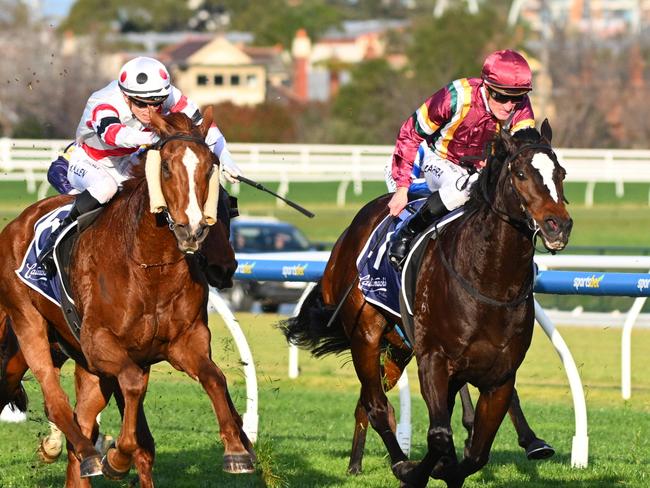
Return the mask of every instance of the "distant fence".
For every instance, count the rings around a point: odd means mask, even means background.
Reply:
[[[279,183],[278,194],[287,195],[291,183],[312,182],[338,182],[337,205],[344,205],[347,189],[352,183],[354,194],[361,194],[364,182],[384,181],[384,169],[393,151],[393,146],[355,145],[327,145],[230,143],[229,147],[235,159],[245,173],[258,181]],[[593,205],[596,183],[615,183],[617,197],[624,196],[624,183],[650,183],[650,150],[559,149],[555,151],[567,171],[567,181],[586,183],[585,202],[588,207]],[[47,190],[46,173],[50,163],[70,141],[66,140],[45,140],[0,138],[0,181],[26,181],[28,191],[42,198]],[[647,200],[650,206],[650,187]]]

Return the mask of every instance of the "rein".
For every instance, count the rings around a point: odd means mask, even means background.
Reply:
[[[524,302],[532,295],[534,286],[534,277],[532,272],[529,281],[515,299],[507,301],[499,300],[485,295],[457,272],[453,268],[443,251],[441,242],[438,242],[438,249],[442,263],[449,274],[454,277],[466,292],[478,300],[489,305],[501,307],[513,308]],[[534,245],[534,241],[539,229],[537,225],[528,214],[524,207],[519,194],[515,191],[526,216],[526,218],[515,217],[495,206],[488,195],[488,177],[481,182],[481,193],[485,202],[489,208],[499,219],[515,228],[519,232],[532,240]],[[544,144],[535,143],[524,145],[508,156],[503,163],[503,167],[509,167],[513,160],[523,152],[532,149],[539,149],[553,153],[551,146]],[[452,238],[452,250],[455,246],[459,230],[458,227]]]
[[[167,143],[176,140],[182,140],[190,142],[193,142],[210,147],[206,144],[204,139],[188,134],[177,133],[179,134],[174,134],[167,137],[158,141],[158,142],[151,146],[151,149],[158,150],[160,151]]]
[[[468,294],[480,301],[489,305],[501,307],[512,308],[516,307],[527,300],[533,294],[534,282],[534,277],[532,272],[527,285],[516,299],[508,301],[504,301],[489,297],[482,293],[467,280],[455,271],[442,250],[442,242],[438,241],[438,250],[443,264],[448,273],[454,277]],[[453,235],[452,247],[454,247],[458,233],[458,228]]]

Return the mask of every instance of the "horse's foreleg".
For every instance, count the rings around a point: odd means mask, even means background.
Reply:
[[[41,387],[48,418],[58,426],[72,445],[77,455],[81,460],[82,470],[88,475],[95,475],[101,472],[100,457],[91,441],[83,435],[73,416],[73,412],[66,394],[58,380],[58,374],[51,357],[50,346],[46,332],[47,325],[41,315],[33,307],[26,310],[15,311],[11,316],[13,326],[25,360]]]
[[[138,412],[137,430],[136,433],[138,444],[138,449],[136,449],[134,456],[134,464],[138,472],[139,486],[142,488],[154,488],[152,473],[155,456],[155,445],[153,437],[150,431],[144,410],[144,408],[140,408]],[[124,414],[124,400],[119,389],[115,390],[115,400],[122,418]]]
[[[180,370],[184,371],[192,378],[199,381],[211,400],[220,428],[220,434],[224,447],[224,454],[223,467],[224,471],[232,473],[249,473],[254,472],[255,456],[252,445],[242,428],[243,423],[233,404],[228,391],[226,379],[223,373],[211,359],[209,347],[210,341],[210,334],[206,324],[189,328],[188,332],[174,342],[169,348],[169,355],[168,359],[173,366]]]
[[[513,376],[505,384],[488,391],[481,391],[476,407],[476,414],[472,437],[469,448],[466,448],[464,457],[455,469],[444,472],[441,478],[447,482],[448,487],[456,488],[461,487],[466,478],[480,469],[487,463],[491,447],[497,432],[510,405],[515,380]]]
[[[535,433],[529,425],[522,410],[516,388],[513,392],[511,404],[508,412],[511,420],[516,430],[520,447],[524,448],[528,459],[532,460],[545,459],[553,455],[556,451],[545,441],[537,437]]]
[[[121,429],[116,442],[116,446],[108,450],[102,462],[102,472],[109,479],[122,479],[127,475],[133,463],[134,455],[139,446],[136,433],[139,411],[142,407],[147,388],[149,376],[149,369],[144,370],[133,361],[114,336],[100,328],[94,328],[98,332],[91,338],[82,336],[82,348],[88,341],[88,349],[94,353],[89,357],[92,367],[105,374],[116,378],[124,401],[124,408]],[[97,345],[101,344],[101,348],[92,345]],[[88,326],[88,330],[94,330]]]
[[[75,364],[75,387],[76,397],[75,416],[83,434],[94,441],[98,434],[98,426],[96,422],[96,417],[105,407],[110,397],[111,386],[107,380],[103,380]],[[87,478],[81,478],[79,462],[73,451],[68,449],[68,463],[66,477],[66,488],[88,488],[92,485]]]
[[[462,410],[462,423],[467,432],[468,436],[465,442],[465,447],[468,447],[470,442],[473,428],[474,424],[475,413],[471,398],[469,392],[467,384],[464,384],[459,391],[460,396],[461,400]]]
[[[455,391],[450,392],[449,380],[446,360],[431,351],[421,355],[418,362],[418,372],[421,392],[427,406],[429,415],[429,427],[427,435],[427,452],[422,460],[418,463],[403,463],[399,466],[394,467],[394,472],[398,478],[409,486],[418,487],[425,487],[430,475],[440,478],[440,473],[445,472],[457,465],[457,461],[450,422],[450,417],[454,402]]]

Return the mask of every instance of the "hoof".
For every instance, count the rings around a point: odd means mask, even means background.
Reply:
[[[246,453],[247,454],[240,454],[224,455],[223,464],[223,471],[234,474],[249,473],[253,473],[255,470],[252,459],[250,454]]]
[[[95,448],[102,456],[105,455],[109,448],[115,447],[115,440],[111,435],[99,433],[97,440],[95,443]]]
[[[526,447],[526,455],[529,460],[540,460],[549,458],[555,454],[554,448],[541,439],[537,439],[532,442]]]
[[[355,476],[360,474],[362,473],[362,469],[360,465],[350,465],[347,470],[347,474]]]
[[[46,464],[51,464],[55,462],[60,456],[62,451],[62,445],[46,447],[46,439],[42,439],[37,451],[40,461]]]
[[[101,461],[101,470],[103,474],[107,479],[114,480],[121,480],[125,478],[128,474],[130,470],[130,466],[126,471],[119,471],[111,466],[109,460],[109,455],[112,450],[117,449],[114,447],[110,447],[104,456]]]
[[[100,455],[92,455],[87,457],[80,462],[80,476],[83,478],[89,477],[98,476],[102,474],[102,461]]]
[[[408,461],[400,461],[391,467],[393,473],[400,481],[407,482],[407,476],[417,467],[418,463],[414,461]]]

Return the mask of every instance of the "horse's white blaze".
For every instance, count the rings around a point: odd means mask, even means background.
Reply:
[[[188,147],[185,151],[183,158],[183,164],[185,165],[188,177],[189,185],[189,202],[186,211],[186,215],[188,216],[190,229],[195,232],[198,228],[202,217],[202,212],[196,196],[195,185],[195,172],[199,162],[198,158],[192,150]]]
[[[531,164],[536,168],[542,177],[544,183],[554,201],[558,202],[558,196],[556,187],[553,178],[553,173],[555,165],[548,155],[544,153],[536,153],[533,157]]]

